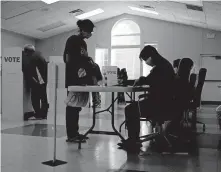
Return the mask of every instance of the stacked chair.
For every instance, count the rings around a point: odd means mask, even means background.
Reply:
[[[203,126],[203,132],[205,132],[205,127],[206,129],[205,123],[198,121],[197,120],[197,109],[200,108],[201,104],[201,97],[202,91],[204,84],[206,76],[207,70],[208,69],[202,68],[199,70],[198,81],[197,85],[198,86],[194,87],[193,99],[190,105],[190,111],[192,112],[193,116],[192,118],[194,119],[192,121],[194,129],[196,129],[196,124],[199,123],[197,124],[202,124]]]

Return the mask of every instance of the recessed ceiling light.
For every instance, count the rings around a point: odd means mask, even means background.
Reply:
[[[48,4],[51,4],[56,2],[60,0],[41,0],[44,2]]]
[[[158,15],[159,13],[155,11],[151,10],[149,10],[141,8],[136,7],[128,6],[131,10],[142,12],[153,14]]]
[[[83,19],[87,18],[100,14],[104,12],[104,10],[103,10],[99,8],[98,9],[88,12],[81,14],[77,16],[74,16],[79,19]]]

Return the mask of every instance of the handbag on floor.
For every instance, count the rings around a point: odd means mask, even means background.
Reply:
[[[67,106],[74,107],[85,107],[87,105],[89,98],[89,92],[74,92],[70,91],[68,94],[67,99],[66,97],[65,103]]]

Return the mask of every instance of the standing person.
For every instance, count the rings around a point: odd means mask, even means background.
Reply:
[[[43,56],[42,56],[40,52],[36,51],[35,52],[35,47],[32,45],[25,45],[24,48],[24,57],[22,65],[22,69],[24,76],[26,83],[27,81],[27,85],[31,90],[31,99],[33,108],[35,112],[34,117],[38,119],[47,119],[47,114],[49,106],[47,96],[47,63]],[[28,119],[33,116],[24,115],[24,120],[28,120]]]
[[[148,45],[144,47],[140,54],[140,58],[149,66],[153,67],[150,73],[147,77],[141,77],[135,81],[134,86],[141,85],[149,85],[148,98],[141,101],[140,100],[139,107],[137,102],[131,103],[125,107],[125,113],[126,123],[128,131],[128,138],[125,142],[117,144],[121,147],[127,150],[130,150],[137,147],[141,146],[139,142],[140,126],[140,114],[144,117],[149,118],[153,117],[157,115],[167,115],[159,112],[167,112],[166,108],[167,109],[171,107],[173,99],[173,85],[175,74],[172,66],[169,61],[162,57],[157,51],[154,47]]]
[[[92,58],[88,57],[87,46],[86,42],[83,40],[91,37],[93,32],[94,26],[93,22],[88,19],[84,19],[86,20],[79,20],[77,21],[77,25],[79,29],[79,33],[77,35],[73,35],[68,38],[66,42],[63,58],[66,65],[65,84],[66,88],[68,88],[68,86],[79,85],[93,85],[94,81],[93,80],[91,69],[92,70],[88,64],[94,63],[93,62]],[[77,142],[81,140],[82,136],[78,131],[79,129],[79,114],[81,110],[81,107],[74,107],[66,106],[66,118],[67,142]]]

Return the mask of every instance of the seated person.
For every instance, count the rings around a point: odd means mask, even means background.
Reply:
[[[141,77],[135,81],[134,86],[143,85],[149,85],[150,87],[148,91],[148,98],[141,101],[139,107],[137,102],[134,102],[125,107],[125,112],[126,124],[128,131],[128,139],[122,143],[118,143],[119,146],[124,149],[129,150],[136,147],[140,147],[142,145],[139,143],[140,125],[140,116],[148,118],[156,117],[159,115],[165,115],[165,113],[160,113],[160,109],[161,111],[165,111],[172,102],[173,95],[172,90],[173,92],[173,83],[175,75],[173,68],[169,61],[162,57],[157,51],[154,47],[148,45],[144,47],[140,54],[140,59],[144,60],[147,65],[153,67],[150,73],[147,77]]]
[[[191,83],[190,78],[190,73],[194,63],[193,62],[190,58],[182,58],[179,63],[179,67],[176,74],[176,78],[174,84],[175,106],[176,111],[181,112],[181,113],[190,106],[190,102],[194,97],[194,92],[195,90],[194,83]],[[182,115],[179,116],[182,117]],[[179,120],[181,120],[180,118]]]

